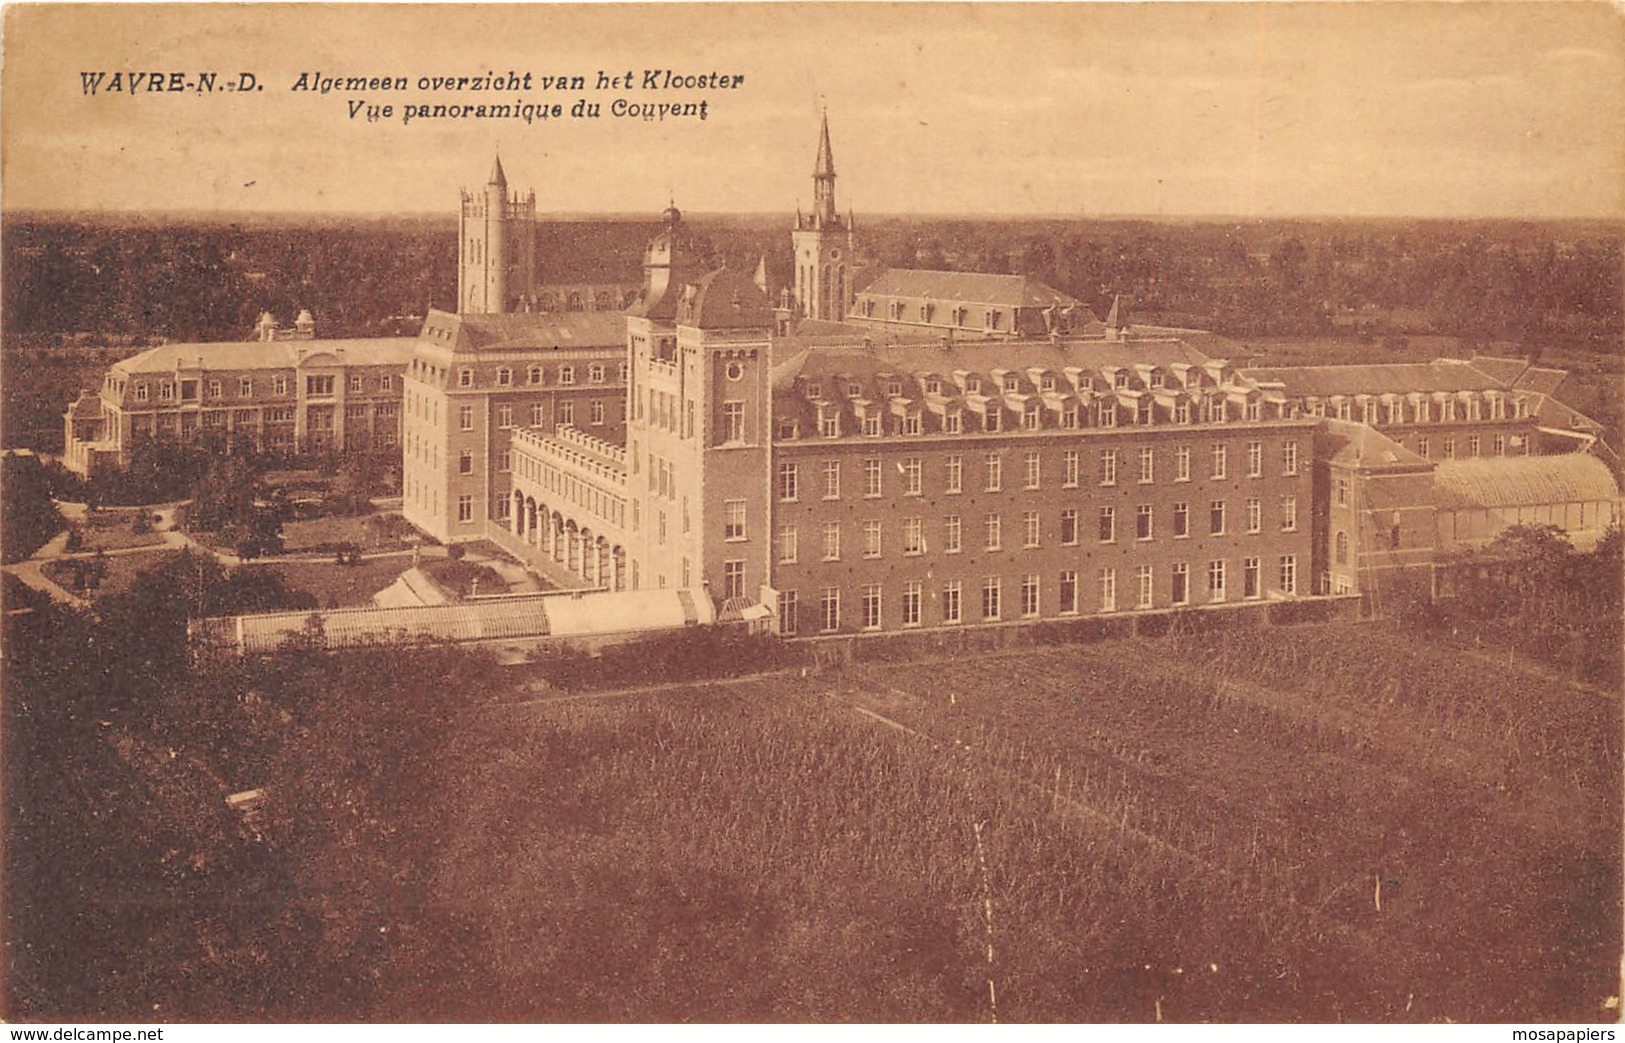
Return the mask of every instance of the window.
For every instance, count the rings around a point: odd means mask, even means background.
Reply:
[[[1038,511],[1031,510],[1024,513],[1024,546],[1028,548],[1038,547],[1040,543],[1040,516]]]
[[[864,587],[862,599],[862,625],[865,630],[872,630],[879,629],[881,625],[881,588],[879,584],[868,584]]]
[[[998,513],[990,513],[985,516],[984,531],[985,535],[984,544],[986,550],[999,550],[1001,546],[1001,519]]]
[[[460,430],[469,431],[473,430],[474,424],[474,409],[472,405],[463,405],[459,407],[459,426]]]
[[[778,594],[778,626],[780,634],[786,636],[796,635],[798,620],[797,590],[781,590]]]
[[[458,496],[457,513],[457,519],[459,523],[470,523],[473,519],[473,512],[472,495],[467,494]]]
[[[798,477],[799,473],[798,464],[791,462],[784,462],[778,466],[778,493],[780,501],[791,502],[797,501],[798,496]]]
[[[744,440],[744,403],[739,401],[728,401],[723,404],[724,438],[725,442],[739,442]]]
[[[1074,508],[1063,508],[1060,513],[1060,542],[1064,545],[1075,545],[1079,542],[1078,521],[1078,511]]]
[[[1148,504],[1140,504],[1136,510],[1136,540],[1151,540],[1153,536],[1153,506]]]
[[[497,469],[499,473],[507,473],[511,472],[511,449],[504,448],[499,450],[496,455]]]
[[[1210,535],[1223,535],[1225,531],[1225,500],[1215,500],[1210,502]]]
[[[252,378],[240,378],[239,383],[239,397],[251,397],[254,393],[254,383]]]
[[[957,624],[962,621],[961,584],[958,580],[945,582],[942,593],[942,623],[947,624]]]
[[[830,632],[838,630],[840,625],[840,589],[831,587],[823,588],[821,599],[821,631]]]
[[[943,415],[943,433],[950,434],[960,434],[963,428],[962,411],[954,408]]]
[[[1468,435],[1467,442],[1467,450],[1469,458],[1475,458],[1480,456],[1480,451],[1481,443],[1480,436],[1476,434]]]
[[[1222,560],[1214,560],[1209,562],[1208,575],[1208,582],[1209,602],[1222,602],[1226,600],[1226,563]]]
[[[1340,506],[1346,506],[1349,502],[1350,485],[1348,477],[1339,476],[1335,482],[1335,503]]]
[[[573,365],[565,365],[560,367],[559,376],[559,382],[563,385],[573,385],[575,382],[575,370]]]
[[[1296,560],[1295,555],[1282,555],[1279,560],[1279,585],[1282,593],[1290,595],[1296,593]]]
[[[1447,437],[1443,439],[1443,456],[1446,460],[1455,458],[1455,441],[1454,437]]]
[[[471,450],[462,450],[459,452],[458,467],[458,473],[465,475],[473,474],[473,456]]]
[[[956,453],[945,457],[945,493],[956,494],[962,492],[962,457]]]
[[[1077,450],[1065,450],[1063,457],[1063,486],[1067,488],[1076,488],[1079,483],[1079,455]]]
[[[824,522],[823,533],[823,560],[828,561],[839,560],[841,555],[840,540],[840,523],[835,521]]]
[[[919,626],[921,621],[922,583],[918,579],[905,582],[902,599],[902,625],[906,627]]]
[[[1001,582],[998,577],[987,577],[984,581],[982,592],[982,615],[985,620],[996,620],[1000,618]]]
[[[1154,460],[1155,456],[1153,447],[1146,446],[1139,449],[1138,454],[1138,483],[1147,484],[1154,482]]]
[[[1188,604],[1190,599],[1189,574],[1189,567],[1187,563],[1179,562],[1171,565],[1171,604],[1178,606]]]
[[[1099,538],[1101,542],[1113,542],[1115,535],[1115,508],[1111,506],[1102,506],[1099,513]]]
[[[1041,460],[1039,450],[1027,450],[1024,456],[1024,489],[1040,489],[1041,479]]]
[[[474,383],[474,371],[470,368],[460,368],[458,376],[458,386],[463,388],[472,387]]]
[[[1104,486],[1115,485],[1116,479],[1117,452],[1113,448],[1100,452],[1100,484]]]
[[[729,560],[724,562],[724,589],[723,594],[725,598],[740,598],[744,596],[745,564],[744,560]],[[686,579],[683,586],[688,586]]]
[[[1060,572],[1058,585],[1059,611],[1063,614],[1075,614],[1078,610],[1078,592],[1077,575],[1075,571],[1068,570]]]
[[[961,548],[962,525],[960,515],[950,515],[945,518],[944,545],[944,552],[950,554],[959,553]]]
[[[823,498],[827,500],[836,500],[840,498],[841,476],[841,464],[837,461],[824,461],[823,466],[824,487]]]
[[[903,496],[918,496],[922,494],[922,460],[918,457],[907,457],[901,462],[900,469],[903,479]]]
[[[1247,533],[1260,533],[1262,526],[1262,515],[1261,500],[1257,498],[1250,498],[1246,501],[1247,523]]]
[[[1100,612],[1110,612],[1116,610],[1116,583],[1115,568],[1107,567],[1098,570]]]
[[[590,402],[590,423],[593,425],[601,425],[605,422],[606,410],[605,402],[600,399],[595,399]]]
[[[1144,609],[1153,607],[1154,601],[1154,567],[1149,564],[1141,564],[1136,567],[1136,608]]]
[[[502,404],[497,407],[498,426],[505,429],[513,427],[513,408],[511,404]]]
[[[1002,459],[1001,454],[994,452],[988,452],[985,457],[986,474],[985,491],[992,492],[999,491],[1002,487]]]
[[[1502,456],[1506,455],[1506,438],[1504,434],[1497,433],[1492,436],[1492,450],[1494,455],[1498,456]]]
[[[793,564],[797,562],[798,546],[797,526],[790,524],[781,524],[777,529],[778,562],[782,564]]]
[[[1062,429],[1071,430],[1077,429],[1079,418],[1078,406],[1076,402],[1067,401],[1062,408],[1060,425]]]
[[[1227,446],[1222,444],[1216,444],[1211,447],[1211,479],[1225,479],[1227,470]]]
[[[1349,540],[1346,532],[1339,531],[1335,535],[1334,545],[1335,549],[1334,556],[1335,563],[1339,565],[1347,565],[1349,558]]]
[[[590,383],[600,384],[605,382],[606,372],[605,366],[600,363],[594,363],[589,366],[588,374]]]
[[[1175,538],[1184,538],[1189,536],[1189,506],[1187,502],[1175,502],[1173,506],[1173,534]]]
[[[1291,532],[1297,530],[1297,502],[1296,497],[1288,496],[1283,498],[1281,503],[1282,517],[1281,527],[1283,531]]]
[[[725,530],[724,534],[725,540],[743,540],[747,538],[746,529],[746,500],[725,500]]]
[[[282,396],[288,394],[288,380],[286,376],[279,375],[273,377],[273,393],[278,396]]]
[[[862,432],[865,437],[879,437],[882,433],[880,416],[878,412],[871,410],[862,416]]]
[[[1284,473],[1289,476],[1296,476],[1299,470],[1298,445],[1297,441],[1285,441],[1282,446],[1283,466]]]
[[[135,387],[135,397],[137,401],[147,401],[149,396],[148,384],[144,382],[138,382]]]
[[[1023,617],[1031,618],[1040,615],[1040,577],[1034,574],[1023,576],[1021,588],[1021,613]]]
[[[159,387],[159,399],[166,402],[174,399],[174,385],[168,381],[161,381]]]
[[[207,393],[209,398],[218,398],[223,396],[223,388],[221,380],[209,380],[207,384]]]
[[[1191,451],[1189,446],[1178,446],[1175,450],[1175,482],[1190,482]]]
[[[543,383],[543,367],[539,365],[533,365],[528,368],[527,375],[528,384],[537,385]]]
[[[881,497],[883,491],[882,480],[882,462],[880,458],[865,458],[864,463],[864,478],[865,486],[864,497],[869,498]]]
[[[545,403],[533,403],[531,407],[530,418],[531,426],[542,426],[545,422]]]
[[[865,540],[863,556],[867,558],[879,558],[882,552],[881,525],[880,520],[865,520],[864,525]]]
[[[902,419],[902,434],[909,436],[916,436],[922,434],[921,414],[917,411],[909,411]]]
[[[1252,478],[1262,477],[1262,443],[1258,441],[1252,441],[1247,444],[1248,476]]]

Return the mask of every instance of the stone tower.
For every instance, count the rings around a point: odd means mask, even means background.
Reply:
[[[482,193],[461,192],[458,309],[459,313],[502,313],[524,309],[536,283],[535,258],[535,193],[511,194],[498,156]]]
[[[843,220],[836,207],[834,168],[826,113],[823,119],[814,173],[814,199],[812,213],[804,214],[798,209],[793,237],[795,260],[795,301],[800,314],[813,319],[839,320],[844,318],[851,303],[853,265],[851,220]]]

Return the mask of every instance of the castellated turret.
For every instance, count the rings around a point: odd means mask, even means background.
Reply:
[[[499,156],[482,191],[475,193],[465,189],[461,194],[459,253],[459,313],[504,313],[518,310],[518,304],[533,292],[536,282],[535,257],[535,194],[533,190],[522,197],[516,192],[511,194]]]

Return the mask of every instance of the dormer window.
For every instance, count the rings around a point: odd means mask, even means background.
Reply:
[[[982,389],[981,381],[979,377],[969,377],[966,382],[966,393],[979,394]]]
[[[1015,393],[1019,390],[1020,384],[1019,378],[1014,374],[1006,374],[1003,379],[1002,384],[1002,388],[1005,393]]]
[[[500,386],[510,386],[512,383],[512,370],[507,367],[502,367],[497,370],[497,384]]]
[[[881,433],[881,425],[879,412],[871,410],[864,415],[862,422],[862,429],[865,437],[879,437]]]
[[[1041,391],[1048,392],[1054,391],[1056,387],[1056,381],[1054,375],[1046,372],[1040,377],[1040,387]]]
[[[806,384],[806,393],[809,398],[817,399],[822,397],[822,388],[821,383],[814,381]]]
[[[839,415],[832,410],[821,415],[820,420],[820,434],[826,438],[838,438],[840,433]]]
[[[458,387],[472,387],[474,383],[474,376],[472,368],[463,368],[459,370],[458,383]]]
[[[903,393],[901,380],[892,379],[887,382],[887,393],[888,397],[900,397]]]
[[[1127,389],[1129,386],[1129,377],[1127,371],[1119,370],[1114,374],[1113,381],[1113,385],[1115,389]]]
[[[543,381],[543,368],[538,365],[529,366],[527,377],[530,384],[535,385],[540,385]]]
[[[1160,389],[1165,387],[1165,377],[1163,371],[1159,369],[1154,368],[1150,371],[1149,378],[1149,387],[1153,389]]]
[[[168,401],[173,399],[174,395],[174,385],[166,380],[159,383],[159,399],[162,401]]]
[[[942,392],[942,383],[940,379],[935,377],[931,377],[926,380],[924,384],[925,392],[932,395],[940,395]]]
[[[846,393],[848,398],[857,398],[861,396],[862,392],[862,386],[858,383],[852,382],[847,385]]]
[[[780,440],[794,440],[797,436],[797,425],[795,420],[789,417],[779,418],[776,424],[776,438]]]
[[[960,434],[962,430],[962,411],[954,410],[943,414],[943,432],[947,434]]]

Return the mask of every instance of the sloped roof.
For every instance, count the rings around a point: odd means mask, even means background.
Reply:
[[[1610,469],[1602,460],[1587,452],[1547,456],[1501,457],[1440,461],[1434,473],[1438,505],[1442,508],[1477,508],[1618,500],[1619,488]]]
[[[1436,360],[1428,363],[1396,363],[1357,365],[1278,367],[1250,367],[1243,370],[1245,375],[1257,381],[1280,382],[1288,394],[1317,396],[1501,389],[1504,383],[1462,360]]]
[[[1563,370],[1531,366],[1519,378],[1515,386],[1521,390],[1527,390],[1549,395],[1554,394],[1567,377],[1567,372]]]
[[[1512,386],[1529,366],[1529,361],[1525,358],[1493,356],[1474,356],[1469,362],[1475,368],[1508,386]]]
[[[346,365],[407,365],[417,343],[414,338],[393,337],[262,342],[258,341],[173,343],[150,349],[114,364],[115,368],[127,373],[170,373],[179,368],[196,367],[201,356],[204,369],[240,370],[291,368],[297,365],[300,358],[320,353],[340,353]]]
[[[1368,425],[1359,422],[1328,419],[1324,421],[1327,435],[1337,446],[1329,457],[1334,462],[1359,465],[1366,469],[1393,467],[1430,467],[1432,462],[1412,451]]]
[[[768,328],[774,324],[773,306],[767,296],[755,283],[753,278],[741,272],[721,269],[702,276],[685,289],[675,320],[678,324],[706,329],[749,328]]]
[[[1078,305],[1079,301],[1027,276],[892,268],[884,270],[859,292],[867,295],[927,299],[938,301],[996,305],[1013,308],[1037,308]]]
[[[597,348],[620,347],[625,343],[625,317],[619,312],[508,313],[504,314],[455,314],[432,309],[425,321],[419,340],[441,347],[450,346],[454,353],[554,348]]]

